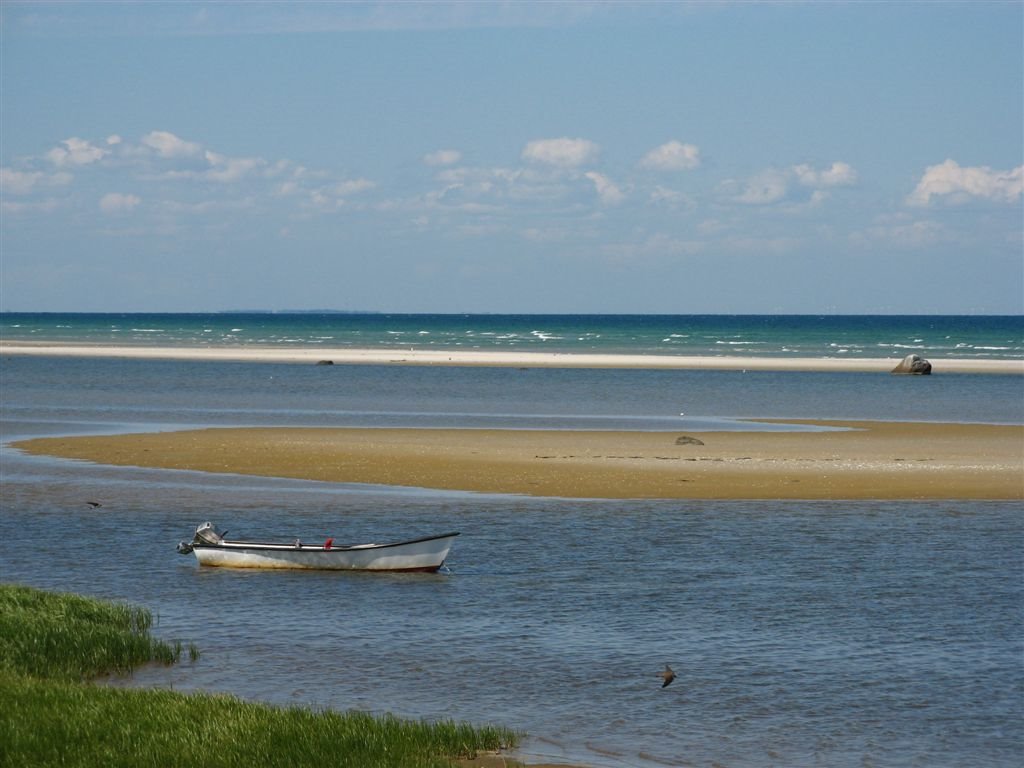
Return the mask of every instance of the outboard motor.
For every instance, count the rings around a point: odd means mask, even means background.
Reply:
[[[217,545],[223,542],[223,537],[226,532],[222,532],[218,529],[210,522],[206,522],[197,527],[193,543],[202,543],[212,545]]]
[[[218,545],[222,543],[226,531],[221,531],[210,522],[205,522],[197,527],[193,540],[190,542],[181,541],[177,546],[177,551],[181,554],[186,555],[192,552],[195,546],[200,544],[211,545]]]

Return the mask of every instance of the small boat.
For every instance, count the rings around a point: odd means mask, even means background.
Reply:
[[[349,545],[335,545],[332,538],[321,544],[306,544],[297,539],[292,542],[278,543],[230,540],[209,521],[198,526],[191,542],[180,541],[176,550],[183,555],[194,553],[200,565],[242,568],[272,568],[346,570],[388,572],[436,572],[442,567],[458,532],[451,532],[439,535],[392,543]]]

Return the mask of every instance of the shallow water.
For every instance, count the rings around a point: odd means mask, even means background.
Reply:
[[[221,691],[278,703],[499,723],[528,731],[526,755],[596,766],[1017,766],[1024,753],[1024,520],[1016,503],[605,502],[444,493],[109,467],[23,455],[0,448],[0,579],[128,601],[149,607],[158,618],[157,635],[198,645],[200,661],[138,671],[127,684]],[[676,404],[715,424],[736,415],[884,418],[911,411],[915,418],[1012,421],[1019,406],[1019,377],[936,377],[921,386],[887,376],[784,374],[762,376],[609,372],[504,372],[479,370],[319,369],[313,367],[12,359],[0,365],[3,437],[241,423],[564,426],[568,423],[680,427]],[[461,529],[445,575],[415,576],[203,570],[173,548],[207,518],[242,536],[359,542]],[[658,674],[669,662],[679,678],[663,691]]]

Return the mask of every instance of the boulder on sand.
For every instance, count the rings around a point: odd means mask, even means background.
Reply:
[[[703,446],[704,442],[696,438],[689,436],[684,435],[677,438],[675,442],[676,445],[696,445]]]
[[[908,354],[890,373],[897,374],[926,375],[931,374],[932,366],[930,362],[916,354]]]

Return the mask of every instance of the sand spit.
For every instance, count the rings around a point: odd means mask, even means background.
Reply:
[[[248,346],[170,347],[123,346],[19,342],[0,342],[0,355],[18,355],[125,358],[156,360],[197,360],[244,362],[301,363],[313,364],[324,361],[340,364],[584,368],[631,368],[644,369],[817,371],[889,373],[901,360],[894,358],[822,358],[644,355],[540,352],[526,351],[476,351],[462,350],[315,348]],[[1024,361],[989,359],[940,359],[932,359],[933,373],[992,373],[1024,375]]]
[[[145,434],[44,438],[14,443],[21,450],[99,463],[318,480],[555,497],[645,499],[1024,499],[1024,426],[956,424],[830,421],[799,422],[839,428],[835,431],[654,432],[432,429],[260,428],[218,428]]]

